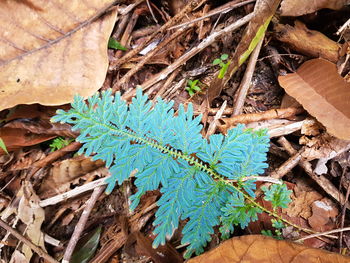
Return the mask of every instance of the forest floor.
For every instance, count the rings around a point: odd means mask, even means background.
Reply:
[[[66,262],[182,262],[186,245],[181,245],[182,229],[187,221],[183,219],[164,247],[152,248],[155,215],[161,190],[148,191],[134,212],[129,211],[129,197],[137,191],[133,177],[117,187],[108,195],[104,193],[105,185],[104,178],[111,175],[103,161],[76,154],[83,144],[75,141],[79,131],[72,131],[70,125],[49,122],[57,109],[69,109],[73,96],[78,93],[87,98],[95,92],[111,89],[122,94],[123,99],[130,101],[139,85],[153,102],[157,97],[174,101],[175,114],[182,103],[187,107],[191,102],[196,116],[202,114],[202,136],[207,139],[213,134],[225,134],[240,122],[252,129],[267,129],[271,140],[267,159],[268,167],[262,176],[284,181],[292,192],[289,207],[278,210],[278,214],[301,228],[288,225],[277,231],[272,225],[270,216],[263,213],[245,229],[236,228],[231,237],[266,234],[287,241],[298,241],[307,247],[334,252],[339,255],[350,256],[349,208],[350,180],[350,10],[349,1],[318,1],[307,4],[303,1],[240,0],[226,1],[149,0],[145,1],[95,1],[74,11],[69,1],[60,6],[40,6],[40,1],[9,1],[1,4],[6,12],[16,12],[24,19],[18,29],[11,24],[16,18],[3,18],[9,20],[7,35],[0,33],[0,39],[9,38],[0,45],[0,83],[1,99],[0,154],[0,258],[1,262]],[[32,31],[25,29],[26,35],[15,31],[31,25],[25,16],[30,11],[62,28],[64,37],[51,33],[48,44],[36,43],[37,34],[44,36],[44,27],[32,26]],[[213,236],[204,250],[213,252],[221,242],[219,229],[215,227]],[[82,22],[69,25],[69,15],[65,26],[62,15],[53,16],[55,8],[79,18]],[[264,242],[255,248],[265,254],[266,245],[288,255],[290,247],[273,248],[277,244]],[[261,199],[259,204],[271,210],[271,204]],[[208,258],[192,262],[215,262]],[[252,257],[247,250],[241,257]],[[225,262],[222,254],[216,261]],[[91,3],[93,15],[87,11]],[[302,232],[302,228],[310,229],[310,233]],[[227,249],[225,253],[241,253]],[[45,15],[48,8],[52,11],[51,15]],[[108,61],[105,55],[108,41]],[[350,262],[345,256],[342,262]],[[326,256],[318,255],[328,262]]]

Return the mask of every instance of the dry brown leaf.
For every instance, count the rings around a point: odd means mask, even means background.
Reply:
[[[350,1],[348,0],[317,0],[309,1],[305,2],[305,0],[283,0],[281,4],[281,15],[284,16],[300,16],[305,14],[312,13],[318,10],[325,8],[336,10],[340,9],[341,8],[345,5],[350,3]]]
[[[154,263],[182,263],[183,259],[177,250],[169,244],[167,243],[156,248],[153,248],[152,245],[153,239],[145,235],[139,231],[136,231],[130,234],[129,234],[124,247],[124,251],[129,255],[133,257],[137,257],[144,256],[151,258]]]
[[[295,50],[303,54],[313,57],[319,57],[324,58],[333,62],[337,62],[339,58],[339,54],[341,47],[341,45],[325,36],[325,35],[317,31],[313,30],[309,30],[303,23],[299,21],[295,21],[295,27],[289,25],[277,24],[274,29],[277,33],[276,35],[277,39],[291,46]]]
[[[0,110],[12,107],[19,104],[26,104],[39,103],[45,105],[58,105],[70,102],[75,94],[79,94],[85,97],[93,94],[102,86],[108,66],[107,49],[107,42],[116,19],[116,11],[112,11],[101,18],[96,20],[115,0],[109,0],[71,1],[67,0],[61,1],[57,0],[47,1],[31,0],[31,5],[39,8],[33,8],[19,1],[0,1],[0,22],[1,26],[0,37]]]
[[[295,73],[284,76],[279,76],[278,80],[280,85],[285,89],[287,93],[293,97],[312,115],[326,127],[329,133],[341,139],[350,140],[350,108],[349,104],[350,100],[350,83],[346,83],[337,71],[336,65],[328,61],[321,59],[313,59],[304,63]]]
[[[335,221],[336,223],[336,218],[339,214],[339,212],[336,206],[331,200],[327,198],[323,198],[322,200],[318,200],[313,202],[312,205],[312,216],[308,218],[308,222],[312,228],[313,229],[319,232],[329,231],[330,230],[335,228],[336,226]]]
[[[40,193],[50,194],[63,192],[68,190],[75,179],[85,175],[105,165],[105,163],[101,160],[93,161],[90,157],[86,157],[82,155],[54,163],[52,169],[50,169],[49,175],[43,180],[40,186]]]
[[[19,149],[26,146],[30,146],[38,144],[56,137],[56,135],[39,134],[35,134],[27,131],[28,130],[20,129],[4,127],[0,128],[0,138],[2,138],[6,147],[8,151],[11,151]],[[4,150],[0,149],[0,155],[4,155]]]
[[[235,237],[224,242],[214,249],[190,260],[186,263],[217,263],[221,262],[238,263],[269,263],[273,262],[284,263],[335,263],[333,262],[344,263],[350,262],[350,258],[344,256],[319,249],[309,248],[305,246],[291,242],[278,240],[269,237],[258,235],[249,235],[247,236]]]

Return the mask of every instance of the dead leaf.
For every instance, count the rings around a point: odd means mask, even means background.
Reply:
[[[19,149],[26,146],[30,146],[35,145],[53,138],[57,136],[55,135],[39,134],[34,134],[23,129],[20,129],[3,127],[1,128],[0,129],[0,138],[2,138],[5,144],[8,151],[11,151]],[[0,155],[4,154],[4,150],[0,149]]]
[[[295,21],[295,26],[293,27],[289,25],[277,24],[274,29],[275,30],[277,39],[282,42],[286,43],[290,46],[295,50],[299,52],[308,56],[315,57],[321,57],[333,62],[337,62],[339,58],[339,54],[341,47],[341,45],[325,36],[325,35],[317,31],[313,30],[309,30],[303,23],[299,21]],[[307,6],[306,3],[302,5]]]
[[[19,193],[23,193],[19,201],[18,208],[18,217],[26,226],[25,234],[27,238],[35,244],[45,250],[44,239],[44,235],[41,230],[41,226],[45,219],[45,214],[44,209],[39,206],[40,199],[35,193],[33,189],[31,184],[25,182],[22,188]],[[33,253],[29,247],[23,244],[22,251],[29,261]]]
[[[329,133],[341,139],[350,140],[350,109],[349,105],[350,97],[350,83],[346,83],[342,77],[338,74],[336,65],[328,61],[321,59],[312,59],[300,66],[296,73],[285,75],[287,76],[279,76],[278,80],[280,85],[285,89],[288,94],[295,98],[298,102],[302,104],[305,109],[326,127]]]
[[[309,1],[305,4],[305,0],[283,0],[281,4],[281,15],[284,16],[300,16],[306,14],[312,13],[318,10],[325,8],[336,10],[340,9],[345,5],[350,3],[350,1],[348,0],[317,0]]]
[[[100,19],[95,20],[113,4],[114,0],[92,0],[88,2],[55,1],[47,1],[31,0],[31,5],[41,9],[33,8],[18,1],[0,1],[0,22],[2,29],[0,33],[0,82],[0,110],[12,107],[19,104],[26,104],[39,103],[45,105],[58,105],[71,102],[75,93],[87,97],[94,93],[102,86],[106,73],[108,64],[107,51],[107,43],[116,19],[116,11],[112,11]]]
[[[49,121],[51,120],[35,119],[19,119],[10,122],[4,125],[4,127],[22,129],[22,130],[26,130],[32,133],[36,134],[53,135],[67,137],[75,138],[80,134],[72,131],[70,125],[66,123],[53,123]]]
[[[101,160],[93,161],[91,158],[82,155],[54,163],[52,169],[50,169],[49,176],[44,179],[41,184],[40,188],[40,192],[43,193],[55,192],[57,193],[67,191],[69,188],[73,180],[77,178],[87,174],[95,170],[100,167],[104,166],[105,163]]]
[[[157,248],[153,248],[152,245],[153,240],[149,236],[145,236],[144,234],[139,231],[135,231],[129,235],[126,241],[124,250],[131,256],[146,256],[151,258],[154,263],[182,263],[183,259],[177,250],[168,243]]]
[[[318,200],[313,202],[312,205],[312,216],[308,218],[308,222],[312,228],[313,229],[319,232],[323,232],[331,230],[335,228],[336,227],[335,220],[339,213],[339,212],[336,206],[331,200],[327,198],[323,198],[322,200]]]
[[[269,263],[273,262],[288,263],[335,263],[346,263],[350,261],[349,257],[344,256],[319,249],[310,248],[296,243],[274,239],[269,237],[258,235],[250,235],[246,236],[236,237],[222,243],[216,248],[199,256],[187,261],[187,263],[210,263],[227,262],[234,263],[238,262],[255,263]]]

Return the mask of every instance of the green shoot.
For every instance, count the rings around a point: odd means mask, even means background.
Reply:
[[[286,227],[285,226],[281,220],[271,219],[272,225],[275,229],[273,233],[271,230],[262,230],[261,233],[263,235],[272,237],[278,240],[282,240],[283,238],[282,233],[282,229]]]
[[[108,48],[116,49],[117,50],[127,51],[127,48],[120,44],[119,42],[112,38],[109,38],[108,44]]]
[[[229,66],[231,62],[229,61],[225,62],[228,58],[228,54],[222,54],[220,57],[220,58],[215,59],[212,64],[215,65],[219,65],[220,67],[220,69],[218,77],[220,79],[222,79],[227,71],[228,67]]]
[[[73,140],[74,142],[74,139],[65,139],[61,137],[56,137],[58,138],[53,139],[50,145],[49,145],[51,149],[51,152],[53,152],[62,148],[69,145]]]
[[[188,85],[185,89],[189,94],[191,97],[196,93],[201,91],[201,88],[197,85],[201,85],[201,82],[197,79],[195,80],[188,80]]]
[[[2,138],[0,138],[0,147],[7,155],[8,153],[8,152],[5,144]]]

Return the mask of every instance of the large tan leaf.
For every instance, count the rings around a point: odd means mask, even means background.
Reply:
[[[186,263],[217,263],[221,262],[230,263],[304,263],[343,263],[350,262],[350,258],[337,254],[318,249],[310,248],[290,242],[286,241],[277,240],[269,237],[257,235],[249,235],[230,239],[224,242],[216,248],[190,260]]]
[[[281,4],[281,14],[284,16],[298,16],[314,12],[321,9],[326,8],[337,10],[341,8],[345,5],[350,3],[350,1],[348,0],[314,0],[310,1],[300,0],[283,0]]]
[[[283,76],[279,76],[278,80],[280,84],[290,96],[294,97],[305,109],[327,128],[327,131],[331,134],[341,139],[350,140],[350,83],[345,82],[341,76],[337,72],[336,65],[328,61],[321,59],[313,59],[306,62],[294,73]]]
[[[31,104],[36,102],[46,105],[58,105],[70,102],[75,94],[79,94],[83,96],[89,96],[100,88],[104,80],[108,65],[107,50],[107,42],[116,18],[116,12],[111,12],[96,20],[115,0],[56,0],[46,1],[42,0],[20,1],[7,0],[0,2],[0,110],[20,104]]]

